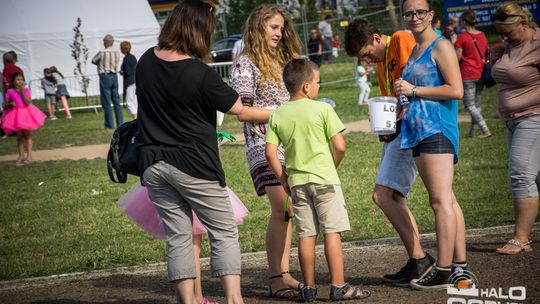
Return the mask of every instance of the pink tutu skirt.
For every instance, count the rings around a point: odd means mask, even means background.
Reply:
[[[46,118],[46,115],[34,105],[31,104],[25,107],[17,107],[7,110],[3,116],[2,121],[2,129],[7,133],[11,132],[15,132],[23,130],[27,130],[32,131],[37,129],[43,125]]]
[[[117,202],[118,206],[123,209],[126,214],[140,227],[152,235],[157,238],[163,239],[165,234],[164,231],[163,223],[154,205],[148,196],[147,188],[142,186],[140,182],[136,182]],[[230,188],[226,187],[232,207],[236,224],[239,225],[243,223],[243,219],[247,216],[249,212],[242,202]],[[192,228],[193,234],[202,234],[208,231],[193,212],[193,226]]]

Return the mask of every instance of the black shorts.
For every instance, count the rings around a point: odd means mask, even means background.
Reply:
[[[454,149],[453,145],[449,139],[441,133],[436,134],[428,137],[423,140],[412,148],[413,157],[418,157],[422,154],[454,154]]]

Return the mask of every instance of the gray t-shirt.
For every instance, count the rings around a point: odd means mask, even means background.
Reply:
[[[508,120],[514,119],[523,116],[540,114],[540,30],[536,29],[532,38],[518,45],[513,47],[507,44],[504,45],[505,50],[501,58],[496,61],[492,68],[492,74],[498,85],[498,108],[503,119]]]
[[[319,31],[324,37],[326,39],[331,39],[333,35],[332,32],[331,25],[327,22],[324,20],[322,21],[320,21],[318,25]]]
[[[49,80],[46,78],[42,78],[41,81],[41,85],[45,93],[45,95],[55,95],[55,84],[54,82]]]

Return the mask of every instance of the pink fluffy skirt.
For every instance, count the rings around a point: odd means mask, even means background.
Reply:
[[[42,112],[34,105],[31,104],[26,107],[18,107],[10,109],[6,111],[2,118],[2,129],[7,133],[11,132],[15,132],[23,130],[27,130],[32,131],[37,129],[43,125],[46,118],[46,115]]]
[[[140,182],[136,182],[117,202],[118,206],[122,208],[127,215],[140,227],[155,237],[162,239],[164,238],[164,230],[163,223],[154,205],[148,196],[147,188],[140,185]],[[228,187],[226,187],[232,207],[236,224],[239,225],[243,223],[243,219],[248,215],[249,211],[243,204],[233,191]],[[207,232],[207,230],[197,217],[195,213],[193,213],[193,234],[202,234]]]

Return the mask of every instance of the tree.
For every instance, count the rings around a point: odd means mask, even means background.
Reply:
[[[261,4],[269,3],[269,0],[253,0],[249,1],[241,0],[228,0],[228,5],[231,12],[226,16],[227,22],[227,29],[229,34],[234,33],[242,33],[246,21],[249,15],[255,8]]]
[[[81,89],[85,96],[88,105],[88,87],[90,82],[90,78],[86,74],[86,65],[89,55],[89,49],[85,44],[83,35],[80,29],[82,25],[81,18],[77,18],[77,25],[73,28],[74,34],[74,42],[70,45],[72,52],[72,56],[76,63],[74,70],[74,75],[79,76],[79,80],[81,85]]]

